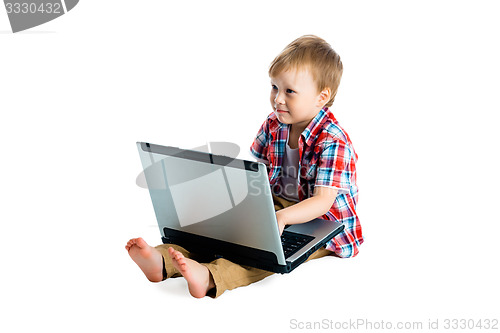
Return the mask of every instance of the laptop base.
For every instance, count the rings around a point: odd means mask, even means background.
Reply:
[[[342,230],[343,226],[332,233],[331,238],[326,239],[312,247],[303,255],[292,262],[286,260],[286,265],[282,265],[278,264],[276,255],[271,252],[207,237],[190,233],[180,231],[165,227],[163,229],[164,236],[161,241],[165,244],[175,244],[180,246],[191,252],[213,260],[223,258],[240,265],[253,267],[276,273],[288,273],[304,262],[316,251],[322,247],[332,238]]]

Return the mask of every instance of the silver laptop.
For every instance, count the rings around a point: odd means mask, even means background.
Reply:
[[[265,164],[197,151],[157,145],[138,141],[137,145],[144,170],[144,174],[155,212],[163,243],[180,245],[190,251],[211,258],[225,258],[238,264],[251,266],[279,273],[288,273],[302,263],[314,252],[321,247],[343,230],[344,226],[340,223],[328,220],[316,219],[306,223],[287,227],[280,237],[272,196]]]

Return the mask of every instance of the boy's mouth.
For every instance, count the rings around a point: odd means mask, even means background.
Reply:
[[[282,109],[277,109],[275,110],[279,113],[287,113],[290,111],[280,110]]]

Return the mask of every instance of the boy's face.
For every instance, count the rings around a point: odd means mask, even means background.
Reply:
[[[270,98],[271,104],[276,115],[279,121],[286,124],[296,125],[301,130],[305,129],[310,122],[318,113],[328,101],[324,92],[318,92],[312,76],[308,70],[291,70],[283,72],[271,78],[271,84],[272,86]]]

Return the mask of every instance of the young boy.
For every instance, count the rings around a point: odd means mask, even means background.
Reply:
[[[357,157],[348,135],[340,126],[328,108],[332,105],[339,85],[343,69],[340,58],[327,42],[315,36],[303,36],[288,45],[272,63],[269,70],[271,81],[271,105],[273,110],[261,127],[250,149],[252,154],[260,161],[268,165],[269,179],[274,197],[277,220],[280,232],[288,225],[306,222],[318,217],[339,221],[345,225],[344,231],[327,243],[326,247],[315,252],[309,259],[317,258],[332,254],[342,258],[352,257],[358,254],[358,248],[363,242],[362,231],[356,211],[357,196],[356,173],[355,165]],[[208,295],[218,297],[225,291],[261,280],[273,273],[250,267],[241,266],[221,258],[208,263],[198,262],[195,256],[179,246],[167,244],[151,248],[141,237],[128,241],[126,248],[132,258],[151,282],[158,282],[171,277],[183,276],[187,281],[191,295],[198,298]]]

